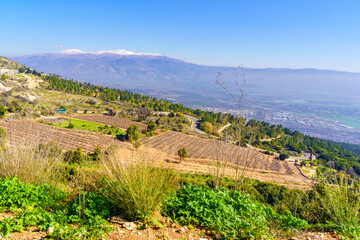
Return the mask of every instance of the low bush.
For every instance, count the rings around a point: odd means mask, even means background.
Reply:
[[[270,208],[262,205],[250,199],[249,195],[244,195],[236,190],[233,192],[224,188],[218,188],[214,191],[208,187],[202,187],[190,184],[185,185],[174,194],[166,200],[163,210],[165,214],[182,224],[193,224],[205,227],[211,229],[214,234],[220,234],[226,238],[241,239],[259,239],[269,237],[269,229],[272,228],[285,230],[306,228],[308,225],[306,221],[295,218],[290,213],[281,215],[276,213]]]
[[[92,193],[81,193],[79,198],[72,196],[61,190],[45,185],[37,186],[24,184],[16,177],[0,179],[0,212],[10,212],[16,215],[12,218],[6,218],[0,221],[0,232],[1,236],[5,236],[13,232],[21,232],[32,226],[38,226],[40,231],[44,231],[51,227],[55,229],[50,235],[51,238],[60,239],[78,239],[83,238],[98,239],[102,239],[112,228],[105,219],[110,216],[111,204],[107,199],[100,195]]]

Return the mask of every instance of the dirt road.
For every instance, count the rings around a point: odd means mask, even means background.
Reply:
[[[196,133],[204,135],[206,135],[206,133],[202,131],[197,127],[200,121],[200,119],[196,117],[187,114],[183,114],[183,115],[186,119],[190,121],[190,123],[189,130]],[[155,114],[162,114],[167,115],[171,112],[164,112],[166,111],[159,112],[161,111],[156,111]]]

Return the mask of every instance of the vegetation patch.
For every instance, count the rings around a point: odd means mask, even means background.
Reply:
[[[238,190],[232,191],[222,188],[216,188],[215,191],[207,187],[202,187],[190,184],[182,187],[166,201],[164,209],[165,214],[182,224],[193,224],[209,228],[215,234],[220,234],[226,238],[245,239],[261,239],[270,237],[269,230],[273,228],[281,230],[300,229],[308,227],[307,222],[293,217],[290,213],[281,215],[276,213],[270,208],[264,206],[252,200],[249,195],[242,195]]]
[[[61,121],[53,123],[42,120],[38,121],[41,123],[45,123],[56,127],[68,128],[71,129],[75,129],[91,131],[97,132],[114,136],[125,135],[125,133],[122,129],[114,127],[115,126],[110,126],[98,123],[91,122],[77,119],[68,118],[67,121]]]
[[[6,218],[0,221],[0,232],[1,236],[6,236],[12,232],[21,232],[27,230],[33,226],[38,227],[42,232],[52,227],[52,231],[47,231],[51,238],[60,239],[101,239],[113,229],[105,219],[110,216],[111,205],[109,201],[102,196],[91,193],[83,193],[79,194],[80,198],[71,195],[61,190],[45,185],[36,186],[24,184],[16,177],[11,178],[0,179],[0,212],[10,212],[15,214],[16,216],[12,218]]]

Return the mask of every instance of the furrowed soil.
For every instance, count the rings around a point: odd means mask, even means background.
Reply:
[[[241,175],[261,181],[270,182],[286,186],[291,188],[308,189],[311,184],[311,180],[303,176],[293,162],[281,161],[272,156],[263,154],[249,148],[239,147],[233,144],[211,139],[206,139],[173,131],[168,131],[155,136],[142,139],[139,152],[156,165],[172,168],[185,173],[204,174],[219,174],[233,177]],[[86,153],[91,153],[97,146],[104,150],[112,145],[117,144],[121,149],[125,149],[124,154],[127,150],[129,158],[133,151],[132,144],[124,141],[119,141],[113,136],[90,131],[70,129],[55,127],[44,124],[38,123],[33,120],[16,120],[10,121],[0,120],[0,127],[4,128],[7,132],[7,142],[11,144],[17,144],[34,145],[44,142],[52,141],[65,150],[75,149],[79,147]],[[176,152],[181,148],[185,148],[188,152],[188,156],[184,161],[180,162]]]

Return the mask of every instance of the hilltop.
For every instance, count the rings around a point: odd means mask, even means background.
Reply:
[[[2,56],[0,56],[0,68],[4,68],[12,70],[19,70],[21,68],[27,68],[24,65],[20,64],[19,63]]]

